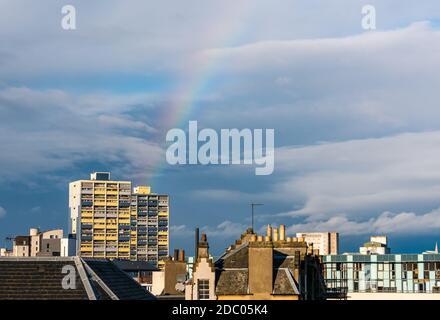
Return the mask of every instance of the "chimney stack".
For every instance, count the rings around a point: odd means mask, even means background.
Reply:
[[[181,249],[179,252],[179,261],[181,262],[185,262],[185,250]]]
[[[207,237],[205,233],[202,233],[201,239],[198,245],[198,253],[197,257],[200,258],[209,258],[209,245],[207,239]]]
[[[257,242],[250,242],[249,245],[248,261],[249,279],[248,278],[249,292],[252,294],[273,294],[273,242]]]

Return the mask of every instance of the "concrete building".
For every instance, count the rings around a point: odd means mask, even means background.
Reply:
[[[12,251],[7,249],[8,248],[0,248],[0,257],[7,257],[12,256],[13,252]]]
[[[130,215],[131,193],[131,182],[127,181],[112,181],[109,173],[99,172],[101,173],[92,173],[90,180],[81,180],[73,182],[69,184],[69,201],[71,224],[70,222],[71,233],[77,236],[77,255],[84,257],[119,259],[130,259]]]
[[[71,223],[70,228],[71,233],[77,237],[77,255],[85,257],[148,261],[161,266],[169,253],[169,209],[168,196],[151,193],[150,187],[146,186],[135,187],[132,193],[132,183],[128,181],[117,181],[111,180],[111,175],[107,172],[91,173],[91,180],[79,180],[69,184],[69,202]]]
[[[370,236],[370,241],[365,243],[361,248],[360,246],[359,253],[362,254],[388,254],[391,252],[389,247],[388,246],[388,241],[386,236]]]
[[[31,228],[28,236],[16,236],[14,239],[12,252],[9,253],[8,256],[21,257],[52,256],[61,256],[61,240],[63,237],[63,230],[59,229],[41,232],[36,228]]]
[[[77,251],[76,250],[76,246],[77,244],[75,235],[69,234],[70,235],[66,238],[62,238],[61,241],[61,256],[64,257],[69,257],[76,256]]]
[[[300,232],[295,234],[297,238],[304,238],[305,242],[314,249],[318,249],[320,255],[330,255],[339,253],[339,234],[335,232]]]
[[[162,268],[165,261],[169,255],[169,197],[165,195],[152,194],[149,186],[140,186],[135,188],[132,195],[131,210],[131,226],[136,225],[136,229],[131,231],[130,256],[130,260],[137,260],[148,261]]]
[[[310,300],[325,299],[325,285],[323,281],[320,261],[317,250],[312,251],[302,238],[285,237],[285,228],[282,224],[279,229],[268,226],[266,236],[258,235],[250,228],[221,256],[214,263],[209,257],[209,247],[206,235],[202,234],[202,238],[198,245],[198,252],[193,271],[193,278],[187,282],[185,292],[186,300],[297,300],[301,299]]]
[[[436,253],[422,254],[393,254],[373,253],[369,252],[362,254],[328,255],[323,257],[323,269],[325,281],[329,292],[340,293],[345,293],[348,299],[376,299],[380,300],[387,299],[440,299],[440,254]],[[383,238],[379,239],[371,239],[379,243],[384,244]]]

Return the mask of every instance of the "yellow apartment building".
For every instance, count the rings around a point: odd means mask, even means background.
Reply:
[[[77,242],[77,255],[84,257],[126,260],[140,260],[149,261],[157,265],[161,265],[163,260],[169,255],[169,209],[168,196],[152,194],[149,186],[136,187],[132,192],[132,182],[111,180],[110,172],[97,172],[91,174],[90,180],[80,180],[69,183],[70,232],[76,236]]]

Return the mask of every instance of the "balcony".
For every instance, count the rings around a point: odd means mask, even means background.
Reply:
[[[81,237],[81,241],[92,241],[93,237],[92,235],[82,235]]]
[[[84,207],[89,207],[93,206],[93,201],[92,201],[86,200],[88,201],[81,201],[81,206]]]

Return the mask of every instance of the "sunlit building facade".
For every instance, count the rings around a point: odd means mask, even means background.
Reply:
[[[91,173],[91,180],[79,180],[69,184],[70,232],[76,236],[77,242],[77,255],[85,257],[127,260],[137,260],[150,261],[156,265],[160,265],[162,261],[168,256],[169,248],[169,215],[168,196],[152,194],[148,186],[136,187],[132,192],[132,183],[128,181],[112,181],[108,172]]]
[[[345,290],[349,299],[440,299],[440,254],[356,254],[328,255],[323,257],[323,269],[325,281],[329,291],[338,291]]]

